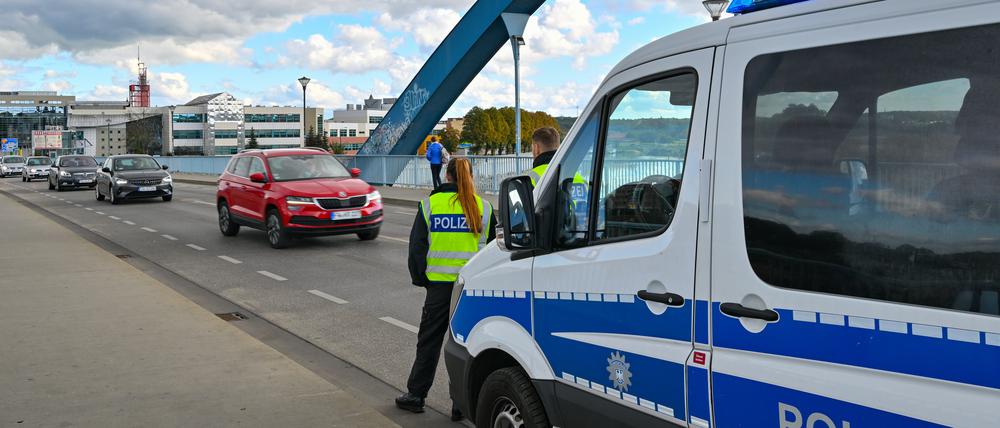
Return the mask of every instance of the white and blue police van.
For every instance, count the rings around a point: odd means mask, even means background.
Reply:
[[[454,402],[480,427],[603,427],[650,426],[823,428],[908,427],[1000,427],[1000,2],[977,0],[738,0],[729,6],[735,16],[667,36],[632,53],[610,72],[568,135],[542,180],[533,189],[527,176],[504,181],[498,207],[502,233],[461,271],[454,297],[446,359]]]

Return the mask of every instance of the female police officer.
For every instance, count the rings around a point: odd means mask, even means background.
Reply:
[[[491,205],[475,194],[470,160],[463,158],[456,158],[447,164],[446,173],[447,183],[442,185],[421,202],[411,232],[408,264],[413,284],[427,288],[427,292],[418,333],[416,355],[407,384],[408,392],[395,399],[397,407],[414,412],[423,412],[424,401],[432,384],[445,335],[448,329],[449,306],[454,284],[457,279],[459,270],[486,244],[494,239],[496,222]],[[458,420],[463,416],[453,409],[452,420]]]

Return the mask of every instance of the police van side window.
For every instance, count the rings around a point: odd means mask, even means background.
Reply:
[[[967,40],[998,40],[1000,25],[991,25],[764,55],[751,60],[745,75],[742,143],[744,228],[749,261],[757,276],[774,286],[1000,316],[1000,104],[1000,58],[994,46],[974,44]]]
[[[594,237],[598,240],[621,238],[665,230],[674,217],[680,191],[689,137],[697,79],[695,73],[684,73],[641,84],[620,93],[611,99],[599,179],[597,215]]]
[[[594,156],[601,116],[599,107],[587,120],[577,134],[569,149],[562,159],[559,166],[559,180],[555,183],[559,186],[556,215],[557,233],[556,242],[558,246],[565,248],[581,246],[586,244],[589,236],[589,210],[591,194],[587,191],[592,183]]]

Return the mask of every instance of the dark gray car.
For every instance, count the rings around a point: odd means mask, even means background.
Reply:
[[[132,199],[155,198],[160,197],[164,202],[172,200],[172,178],[167,171],[167,165],[161,166],[153,157],[146,155],[119,155],[108,157],[97,174],[97,184],[95,188],[95,196],[98,201],[108,198],[112,204],[117,204],[125,200]]]
[[[49,169],[48,176],[48,181],[49,189],[61,191],[68,188],[72,188],[87,187],[93,189],[96,184],[96,175],[98,168],[98,164],[92,156],[72,155],[58,157]]]

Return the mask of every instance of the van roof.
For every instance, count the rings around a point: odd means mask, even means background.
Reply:
[[[628,55],[607,74],[612,76],[628,69],[656,60],[681,53],[725,44],[731,28],[769,21],[868,3],[878,2],[887,0],[811,0],[735,16],[707,23],[671,34],[650,43]]]

